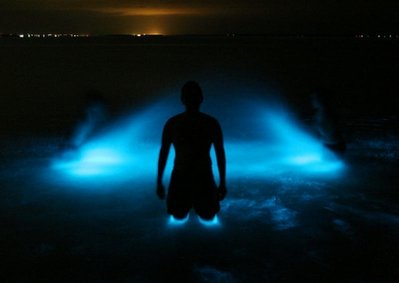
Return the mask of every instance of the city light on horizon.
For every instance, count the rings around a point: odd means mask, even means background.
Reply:
[[[242,34],[280,34],[284,33],[301,34],[355,34],[362,30],[368,33],[387,33],[396,34],[396,12],[399,7],[399,3],[394,2],[374,3],[363,4],[353,0],[342,2],[324,3],[314,0],[307,1],[305,5],[296,1],[285,3],[275,0],[265,2],[237,0],[207,1],[161,2],[152,0],[148,1],[121,1],[115,2],[95,0],[84,3],[64,0],[33,2],[32,0],[6,1],[2,5],[0,16],[2,20],[2,33],[25,34],[29,32],[33,34],[46,34],[56,30],[60,33],[85,34],[223,34],[233,33]],[[154,24],[158,26],[158,30],[153,32]]]

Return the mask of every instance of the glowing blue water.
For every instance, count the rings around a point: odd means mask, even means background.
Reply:
[[[220,120],[225,134],[225,146],[227,158],[227,167],[228,179],[243,178],[253,178],[264,179],[283,174],[300,174],[305,176],[314,175],[328,177],[338,176],[344,167],[343,162],[323,146],[320,141],[315,138],[302,128],[300,123],[288,115],[288,111],[279,105],[270,105],[258,101],[253,102],[248,98],[238,100],[234,99],[219,101],[220,105],[219,110],[203,111],[211,114]],[[169,99],[161,100],[140,112],[114,123],[110,129],[101,135],[87,142],[67,158],[63,157],[55,159],[51,166],[59,176],[55,179],[70,182],[103,182],[107,183],[155,179],[158,154],[162,129],[165,122],[169,117],[183,110],[175,96]],[[165,174],[166,178],[170,175],[174,153],[172,149]],[[211,158],[215,161],[214,152]]]
[[[297,226],[297,212],[289,208],[284,206],[282,202],[276,197],[266,198],[264,196],[252,199],[243,197],[239,198],[231,198],[224,200],[224,203],[222,207],[222,215],[228,214],[232,216],[236,219],[241,219],[247,221],[251,221],[256,220],[266,224],[271,225],[277,230],[285,230],[293,228]]]
[[[181,226],[185,224],[189,219],[189,214],[185,217],[187,218],[181,219],[177,219],[171,215],[169,217],[168,224],[171,226]]]
[[[168,221],[168,225],[172,227],[180,227],[187,223],[189,220],[189,214],[183,219],[177,219],[171,215],[169,217]],[[220,222],[218,217],[216,214],[213,219],[209,220],[205,220],[199,217],[198,216],[198,221],[203,225],[206,227],[218,227],[220,226]]]
[[[216,227],[220,226],[220,223],[217,215],[215,215],[213,219],[209,220],[205,220],[200,217],[198,217],[199,222],[203,225],[207,227]]]

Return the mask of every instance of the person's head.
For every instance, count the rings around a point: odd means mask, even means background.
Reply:
[[[203,97],[201,88],[197,82],[193,81],[187,81],[183,86],[181,90],[181,100],[182,102],[185,106],[187,110],[199,110],[200,105],[203,101]]]

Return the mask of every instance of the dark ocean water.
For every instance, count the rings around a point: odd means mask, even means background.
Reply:
[[[397,175],[399,152],[398,85],[396,80],[399,60],[397,41],[358,41],[346,38],[306,38],[296,39],[248,37],[241,38],[196,37],[192,38],[164,38],[136,42],[111,39],[93,39],[53,41],[0,40],[1,125],[0,220],[0,281],[5,282],[392,282],[398,282],[399,240],[399,179]],[[155,197],[155,166],[162,119],[179,110],[178,93],[182,84],[189,79],[197,79],[205,90],[205,109],[217,117],[224,128],[227,146],[229,195],[222,205],[218,227],[204,227],[192,213],[188,223],[179,227],[171,225],[165,212],[165,205]],[[340,126],[348,143],[348,151],[337,159],[345,165],[341,169],[320,174],[305,172],[278,162],[268,164],[264,173],[248,174],[251,166],[238,162],[242,148],[259,154],[256,162],[265,154],[276,161],[280,153],[242,145],[258,137],[259,111],[265,107],[273,114],[278,101],[297,123],[309,130],[309,92],[317,87],[328,91],[332,107],[336,110]],[[65,136],[76,124],[85,93],[93,88],[104,94],[110,113],[111,127],[105,130],[105,140],[120,141],[122,133],[137,134],[135,128],[118,121],[126,117],[145,127],[145,146],[136,150],[151,153],[148,161],[116,177],[77,177],[52,168]],[[300,143],[300,136],[292,138]]]
[[[175,93],[187,79],[196,79],[203,84],[205,93],[211,93],[215,84],[228,93],[237,83],[244,87],[262,86],[272,89],[298,109],[306,107],[306,97],[312,89],[321,88],[328,90],[340,112],[347,119],[365,117],[389,118],[398,112],[397,100],[398,88],[396,81],[399,57],[397,53],[399,41],[365,41],[348,38],[306,38],[300,39],[251,37],[237,38],[197,37],[165,38],[146,41],[126,41],[111,39],[51,40],[46,41],[14,40],[1,39],[0,46],[1,63],[0,76],[2,104],[0,110],[6,123],[3,130],[10,131],[29,130],[56,131],[72,120],[82,101],[82,97],[88,90],[97,89],[103,93],[115,113],[129,110],[162,95],[166,92]]]

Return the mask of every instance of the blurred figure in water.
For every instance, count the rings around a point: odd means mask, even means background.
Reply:
[[[185,112],[179,114],[169,119],[164,126],[158,164],[157,189],[158,198],[165,199],[165,189],[162,183],[162,179],[170,148],[173,143],[175,151],[175,157],[174,166],[168,190],[167,201],[167,212],[178,219],[185,219],[192,207],[200,217],[205,220],[212,220],[220,208],[219,201],[223,199],[227,193],[225,180],[226,164],[222,131],[218,121],[214,118],[206,114],[200,112],[200,106],[203,100],[202,90],[197,82],[189,81],[182,86],[181,95],[181,100],[185,107]],[[210,154],[210,149],[213,144],[216,153],[217,163],[220,179],[219,187],[216,186],[213,175]]]
[[[108,113],[104,97],[103,97],[102,93],[96,90],[91,90],[86,93],[84,106],[82,108],[79,119],[77,125],[74,129],[68,140],[67,145],[70,149],[77,149],[83,144],[91,137],[104,127],[104,125],[107,119]]]
[[[318,89],[311,93],[311,102],[313,107],[314,113],[314,121],[316,129],[325,146],[331,150],[336,153],[343,154],[346,150],[346,143],[340,130],[338,126],[338,121],[336,116],[331,106],[328,102],[327,92]]]

